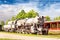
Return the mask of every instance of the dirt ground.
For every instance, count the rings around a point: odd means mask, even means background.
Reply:
[[[11,34],[7,33],[9,34],[3,33],[1,31],[0,36],[0,38],[8,38],[15,39],[20,40],[18,39],[27,40],[60,40],[60,39],[56,38],[45,38],[39,37],[27,36],[22,36],[14,34]]]

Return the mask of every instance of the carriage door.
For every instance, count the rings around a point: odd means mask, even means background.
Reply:
[[[44,23],[44,28],[46,28],[50,29],[50,23]]]

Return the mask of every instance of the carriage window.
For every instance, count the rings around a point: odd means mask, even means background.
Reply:
[[[57,28],[57,24],[56,23],[52,23],[51,26],[51,28]]]
[[[50,23],[47,23],[46,26],[48,28],[50,28]]]
[[[50,28],[50,22],[48,25],[48,28]]]
[[[59,29],[60,27],[60,22],[58,25]]]

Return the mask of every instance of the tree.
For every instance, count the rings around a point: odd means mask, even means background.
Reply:
[[[4,21],[0,21],[0,23],[2,26],[6,23]]]
[[[20,11],[22,12],[18,12],[20,13],[16,15],[16,19],[19,19],[30,18],[38,16],[38,13],[33,10],[31,10],[28,12],[27,13],[23,10]]]
[[[49,16],[46,16],[46,21],[51,21],[51,20]]]
[[[38,13],[33,10],[30,10],[27,14],[27,18],[32,18],[38,16]]]
[[[56,20],[60,20],[60,16],[56,17],[54,19],[56,22]]]
[[[14,16],[10,19],[13,21],[16,19]]]
[[[7,20],[6,23],[7,25],[10,20]]]
[[[17,14],[16,19],[24,19],[25,18],[25,14],[26,14],[24,10],[20,10],[22,11],[18,13],[20,14]]]

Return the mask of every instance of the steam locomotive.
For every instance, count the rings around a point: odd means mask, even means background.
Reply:
[[[43,34],[47,35],[48,33],[48,27],[46,26],[45,28],[44,21],[44,16],[40,17],[36,16],[35,18],[31,18],[21,19],[16,19],[18,20],[8,22],[8,24],[3,26],[3,30],[9,32],[14,32],[27,34],[31,34],[32,33],[37,34],[41,34],[45,35]]]

